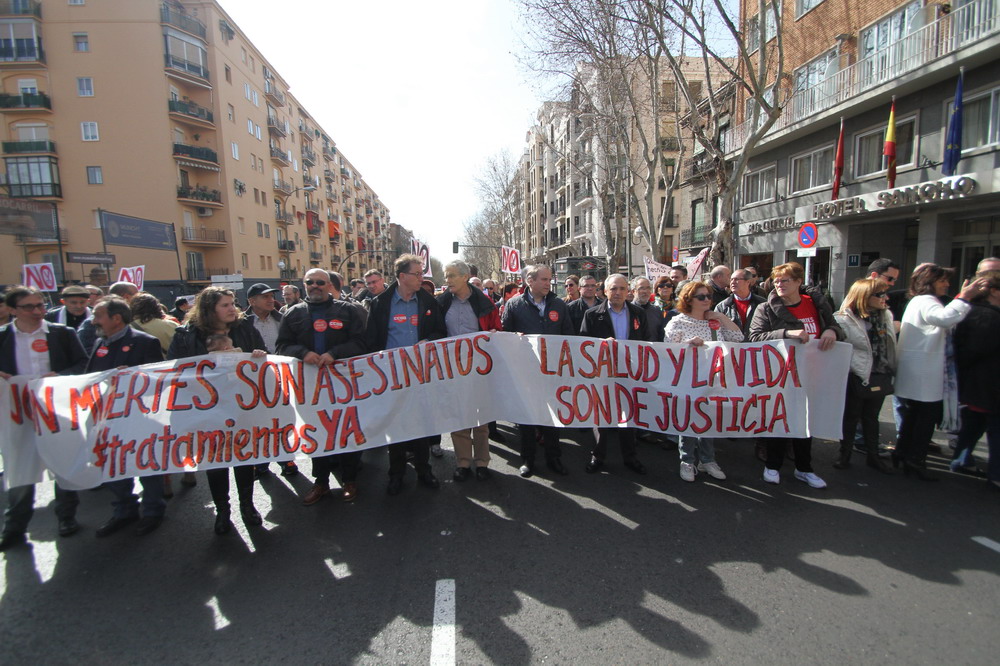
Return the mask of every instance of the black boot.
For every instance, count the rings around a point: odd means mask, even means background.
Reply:
[[[892,471],[889,467],[878,455],[877,450],[873,453],[869,448],[866,461],[867,466],[875,469],[884,474],[892,474]]]
[[[850,459],[852,451],[852,445],[849,441],[848,443],[841,443],[838,459],[833,465],[834,469],[842,470],[850,468]]]
[[[223,505],[217,505],[216,508],[217,514],[214,526],[214,530],[217,535],[223,535],[229,532],[232,527],[230,506],[227,504]]]

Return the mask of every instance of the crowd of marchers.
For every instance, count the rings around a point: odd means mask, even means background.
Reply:
[[[952,434],[951,471],[980,476],[1000,488],[1000,301],[1000,258],[985,259],[950,299],[954,270],[926,262],[912,272],[905,293],[895,288],[901,276],[897,263],[879,258],[850,287],[838,310],[828,295],[807,284],[803,268],[795,262],[779,265],[761,282],[755,269],[716,266],[703,281],[689,278],[683,265],[654,280],[615,274],[600,282],[591,275],[566,277],[564,298],[554,294],[551,268],[540,264],[526,267],[522,284],[480,280],[474,267],[457,260],[446,265],[441,287],[425,278],[420,257],[405,254],[396,260],[391,283],[376,269],[347,285],[340,274],[317,268],[307,271],[301,284],[276,289],[262,283],[251,285],[242,308],[231,290],[207,286],[192,301],[179,297],[171,310],[129,282],[117,282],[105,291],[92,285],[66,287],[59,307],[49,309],[41,291],[20,285],[8,289],[0,303],[0,378],[82,374],[215,353],[282,354],[321,367],[352,356],[478,332],[566,335],[700,346],[710,342],[790,340],[827,351],[838,341],[852,345],[840,446],[834,469],[848,470],[854,450],[864,451],[866,465],[886,475],[899,471],[923,482],[939,479],[926,465],[935,427]],[[627,428],[597,428],[572,433],[591,452],[584,471],[593,474],[605,468],[609,446],[617,444],[624,466],[637,475],[648,472],[638,456],[637,439],[651,440],[679,452],[679,478],[693,483],[699,474],[725,481],[712,438],[665,434]],[[130,526],[140,536],[159,528],[174,488],[170,475],[140,477],[141,500],[131,478],[106,483],[114,498],[112,516],[95,531],[103,538]],[[819,490],[827,485],[812,466],[812,438],[760,438],[756,447],[764,482],[778,485],[785,458],[794,460],[793,478]],[[502,442],[505,436],[490,422],[450,433],[455,455],[454,482],[491,481],[490,439]],[[387,445],[389,468],[388,495],[400,494],[409,465],[423,487],[439,488],[430,457],[442,457],[441,435]],[[361,451],[311,457],[312,483],[301,502],[312,506],[331,494],[331,477],[337,473],[343,502],[358,498]],[[521,423],[517,426],[520,476],[534,476],[540,447],[548,471],[565,476],[559,428]],[[26,542],[35,499],[34,485],[8,488],[0,551]],[[264,521],[254,505],[254,483],[270,474],[267,464],[232,467],[240,518],[251,529]],[[229,468],[204,472],[215,507],[214,531],[221,536],[233,529]],[[77,533],[78,493],[55,485],[55,510],[61,537]],[[892,449],[879,444],[879,413],[888,396],[892,396],[897,435]],[[979,470],[972,452],[985,433],[989,457],[985,474]],[[301,474],[294,460],[279,463],[283,477]],[[196,473],[180,474],[180,485],[197,485]]]

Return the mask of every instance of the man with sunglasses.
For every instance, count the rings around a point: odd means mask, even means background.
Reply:
[[[423,277],[423,262],[420,256],[405,253],[394,262],[395,280],[370,301],[366,340],[369,352],[413,346],[422,341],[435,340],[447,337],[445,319],[440,306],[433,296],[421,288]],[[413,463],[421,484],[430,488],[439,488],[439,482],[433,473],[429,464],[431,437],[424,437],[388,446],[389,464],[389,483],[387,489],[389,496],[401,493],[407,450],[413,452]]]
[[[5,303],[17,317],[10,324],[0,327],[0,378],[9,379],[14,376],[39,377],[80,374],[87,363],[87,357],[75,332],[67,326],[45,320],[46,306],[42,293],[34,288],[19,286],[9,290],[4,297]],[[34,510],[35,488],[32,484],[8,489],[0,547],[0,552],[26,541],[26,532]],[[80,529],[75,517],[79,501],[77,492],[61,489],[57,482],[55,486],[55,510],[58,520],[58,532],[60,536],[70,536]]]
[[[275,347],[276,353],[297,358],[308,364],[323,367],[333,364],[335,360],[364,354],[367,350],[364,337],[366,317],[363,308],[340,299],[342,280],[339,275],[315,267],[306,273],[303,280],[307,299],[289,308],[280,323]],[[331,491],[329,481],[334,461],[334,454],[312,457],[312,471],[315,483],[303,498],[303,504],[308,506],[316,503]],[[340,463],[343,501],[352,501],[357,495],[356,479],[362,452],[348,452],[337,455],[336,461]]]
[[[869,265],[866,277],[881,281],[889,290],[889,307],[894,319],[894,324],[897,334],[900,329],[902,316],[906,303],[906,289],[896,289],[900,273],[900,266],[892,260],[887,258],[878,258]]]

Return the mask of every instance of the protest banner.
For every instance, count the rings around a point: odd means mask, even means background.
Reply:
[[[139,265],[141,266],[123,267],[120,269],[117,281],[122,282],[128,282],[135,285],[141,292],[143,289],[144,281],[145,265]]]
[[[22,283],[26,286],[35,288],[41,291],[50,292],[58,291],[58,286],[55,271],[52,263],[40,263],[36,264],[26,264],[22,265]]]
[[[422,263],[423,277],[432,278],[433,276],[428,245],[417,239],[412,239],[411,243],[412,247],[412,253],[420,257]]]
[[[501,271],[505,273],[516,275],[520,275],[522,267],[519,252],[516,248],[501,246]]]
[[[88,488],[113,479],[290,459],[297,454],[328,454],[367,449],[498,420],[566,427],[634,427],[653,431],[711,437],[816,436],[839,439],[851,347],[840,342],[824,353],[815,345],[780,340],[764,343],[708,343],[702,347],[561,336],[523,336],[507,333],[477,333],[342,360],[321,369],[281,355],[257,359],[243,354],[218,354],[91,374],[0,383],[9,403],[8,436],[0,440],[7,463],[5,481],[12,485],[37,481],[38,470],[29,453],[9,449],[34,446],[45,466],[68,488]],[[503,400],[482,400],[489,395],[505,396]]]
[[[654,283],[659,277],[668,275],[671,269],[670,265],[657,262],[647,256],[644,256],[645,274],[647,279]]]

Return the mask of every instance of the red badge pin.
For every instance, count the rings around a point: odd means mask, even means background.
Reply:
[[[418,326],[419,320],[419,319],[418,315],[411,315],[410,320],[410,324],[414,326]]]
[[[431,310],[427,310],[425,314],[425,316],[431,316]]]
[[[44,353],[48,351],[48,345],[46,340],[43,339],[39,339],[32,342],[31,346],[32,350],[38,353]]]
[[[102,346],[98,348],[96,352],[96,356],[101,358],[105,357],[108,353],[109,351],[108,347],[104,346]]]
[[[548,315],[549,319],[554,322],[556,322],[559,320],[559,316],[558,312],[554,311],[550,311]]]
[[[639,328],[639,324],[638,320],[634,320],[633,323],[633,328],[634,330],[638,330]]]
[[[407,319],[406,315],[402,314],[398,314],[393,316],[393,321],[398,324],[400,324],[405,323]]]
[[[328,327],[327,321],[325,320],[319,319],[314,321],[313,326],[314,330],[321,333],[326,331]]]
[[[122,351],[126,353],[130,351],[130,346],[126,346],[128,345],[122,347]]]
[[[711,330],[717,331],[721,329],[721,323],[717,320],[713,319],[708,321],[708,325]]]
[[[343,328],[344,325],[342,321],[337,319],[333,319],[329,321],[330,328],[335,330],[339,330]]]

